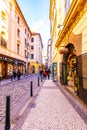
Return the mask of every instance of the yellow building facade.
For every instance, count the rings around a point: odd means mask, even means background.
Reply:
[[[56,61],[58,65],[57,76],[58,74],[58,82],[59,80],[62,84],[67,85],[73,88],[80,98],[87,104],[87,67],[87,62],[86,64],[87,58],[87,22],[87,1],[85,0],[72,0],[70,4],[69,8],[66,15],[64,13],[64,20],[62,24],[60,23],[59,25],[64,25],[60,27],[58,34],[57,34],[58,36],[54,46],[57,50],[57,59]],[[65,6],[68,3],[64,3]],[[55,21],[53,21],[54,25],[55,23]],[[54,29],[56,30],[59,28],[56,28]],[[52,40],[53,38],[55,36],[52,36]],[[58,24],[58,20],[56,22]],[[59,26],[57,24],[57,27]],[[52,35],[54,35],[53,32]],[[56,5],[56,2],[55,3]]]

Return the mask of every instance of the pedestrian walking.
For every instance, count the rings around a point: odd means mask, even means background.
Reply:
[[[51,74],[50,67],[47,72],[48,80],[50,77],[50,72]]]
[[[19,69],[18,70],[17,74],[18,80],[20,80],[21,73]]]
[[[43,70],[40,70],[40,76],[44,75],[43,74]]]
[[[13,73],[14,80],[16,77],[16,70],[14,68]]]
[[[46,80],[47,74],[47,70],[44,70],[43,75]]]

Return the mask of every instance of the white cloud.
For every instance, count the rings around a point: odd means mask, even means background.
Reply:
[[[42,21],[44,20],[41,20],[37,21],[33,23],[32,22],[31,29],[31,30],[41,34],[42,41],[45,48],[47,46],[48,38],[49,40],[50,36],[49,32],[50,34],[49,29],[49,23]]]

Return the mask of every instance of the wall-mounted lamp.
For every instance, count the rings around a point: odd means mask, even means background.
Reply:
[[[65,25],[58,24],[57,28],[61,28],[59,27],[63,26]]]

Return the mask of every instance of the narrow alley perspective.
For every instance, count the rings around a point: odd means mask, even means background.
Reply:
[[[87,115],[86,116],[84,112],[84,111],[85,110],[80,108],[79,104],[77,104],[74,98],[73,98],[62,89],[60,89],[60,86],[55,84],[51,79],[49,80],[45,80],[43,85],[38,88],[38,90],[35,94],[31,102],[27,106],[27,107],[24,112],[23,111],[21,116],[20,113],[18,117],[19,119],[15,122],[17,123],[13,125],[14,127],[14,128],[10,130],[87,130]],[[86,109],[86,114],[87,114],[87,110]]]
[[[3,92],[2,96],[0,96],[0,100],[4,99],[2,105],[0,105],[0,110],[1,108],[0,115],[2,113],[0,124],[0,129],[3,130],[7,130],[8,128],[5,129],[6,126],[5,121],[6,120],[5,113],[5,99],[6,93],[10,94],[11,98],[10,109],[11,107],[10,118],[10,126],[9,130],[87,130],[87,111],[86,106],[84,106],[82,102],[76,98],[76,95],[72,96],[63,86],[58,83],[53,82],[52,77],[44,79],[41,80],[41,77],[39,77],[39,87],[38,84],[38,75],[31,75],[33,76],[21,77],[20,81],[15,81],[7,83],[6,84],[4,80],[3,87],[1,87],[1,93]],[[33,93],[31,97],[30,95],[30,82],[33,81]]]
[[[87,130],[87,0],[0,0],[0,130]]]

